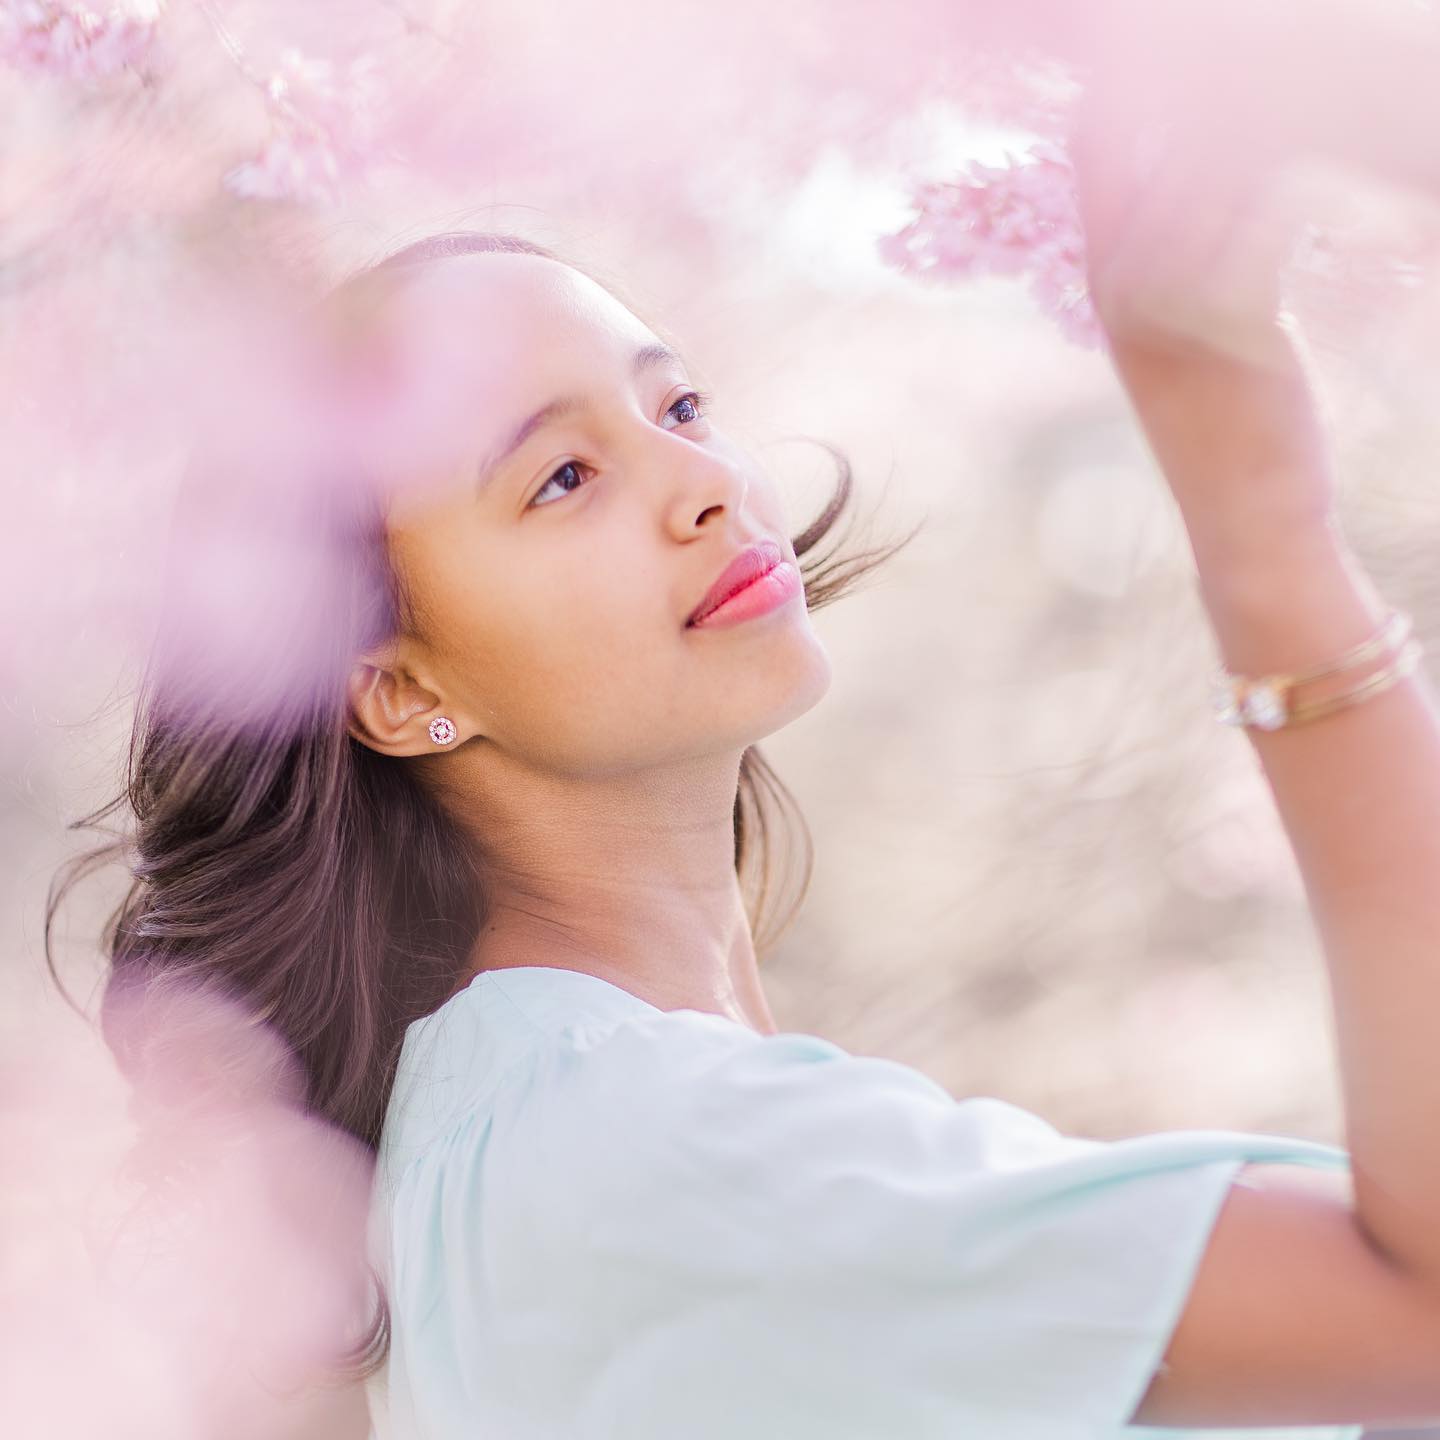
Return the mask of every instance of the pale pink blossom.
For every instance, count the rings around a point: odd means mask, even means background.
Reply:
[[[232,168],[224,176],[225,187],[232,193],[247,198],[317,200],[333,201],[338,198],[340,186],[340,168],[334,151],[323,137],[276,128],[258,155]]]
[[[375,136],[385,97],[376,57],[366,53],[353,58],[341,69],[329,60],[307,57],[294,47],[287,47],[265,87],[272,131],[259,154],[226,172],[223,185],[232,193],[245,197],[335,203],[346,178],[362,175],[377,156]]]
[[[145,59],[154,36],[158,5],[141,0],[97,9],[76,0],[0,0],[0,57],[23,70],[88,81],[110,76]]]
[[[1022,157],[1006,154],[1006,163],[995,166],[972,160],[954,180],[920,183],[911,200],[918,214],[904,228],[879,240],[880,257],[899,270],[927,280],[957,280],[989,275],[1024,277],[1041,308],[1054,318],[1067,338],[1090,349],[1104,345],[1104,335],[1090,301],[1085,269],[1085,248],[1073,167],[1063,146],[1044,140],[1035,142]]]

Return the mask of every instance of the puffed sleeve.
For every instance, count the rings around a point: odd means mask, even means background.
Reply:
[[[1248,1160],[1346,1169],[1347,1152],[1315,1141],[1226,1130],[1180,1130],[1106,1142],[1061,1134],[1042,1118],[994,1097],[957,1099],[916,1069],[795,1032],[763,1037],[717,1016],[688,1011],[642,1016],[574,1046],[519,1159],[535,1236],[546,1236],[543,1272],[592,1328],[588,1341],[609,1357],[588,1395],[590,1433],[639,1436],[885,1437],[1008,1440],[1203,1433],[1124,1426],[1161,1361],[1229,1186]],[[1265,1436],[1358,1437],[1358,1425],[1261,1431]]]

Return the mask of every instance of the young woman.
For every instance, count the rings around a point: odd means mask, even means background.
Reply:
[[[1337,696],[1366,674],[1389,677],[1324,718],[1249,729],[1304,868],[1334,982],[1350,1147],[1222,1129],[1085,1140],[995,1097],[955,1099],[914,1069],[777,1027],[765,997],[745,874],[775,789],[755,744],[821,701],[831,673],[809,615],[873,560],[801,568],[847,498],[849,475],[816,526],[787,538],[775,483],[708,418],[685,357],[608,289],[546,251],[501,237],[461,234],[421,241],[341,288],[354,346],[476,397],[470,452],[421,490],[315,522],[334,590],[294,620],[329,646],[306,678],[315,699],[259,726],[196,693],[191,671],[157,665],[138,715],[131,784],[138,879],[110,934],[116,983],[162,984],[175,975],[219,984],[264,1015],[301,1058],[311,1107],[378,1149],[372,1240],[385,1306],[368,1385],[379,1440],[924,1437],[1057,1440],[1143,1427],[1300,1427],[1318,1436],[1440,1415],[1440,1083],[1431,1031],[1440,996],[1432,939],[1440,926],[1440,734],[1427,690],[1398,663],[1394,633],[1328,681]],[[1302,374],[1156,341],[1160,323],[1101,294],[1122,374],[1185,516],[1226,666],[1249,677],[1315,666],[1373,639],[1387,615],[1337,535],[1321,454],[1309,448]]]

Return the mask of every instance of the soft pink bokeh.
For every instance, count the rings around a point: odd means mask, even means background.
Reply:
[[[109,1052],[80,1029],[51,1022],[0,1058],[0,1142],[8,1159],[0,1185],[0,1323],[6,1338],[0,1369],[8,1433],[68,1439],[194,1440],[198,1436],[270,1440],[305,1432],[298,1422],[315,1416],[324,1370],[365,1324],[368,1278],[362,1270],[371,1163],[360,1145],[297,1111],[292,1073],[277,1040],[219,1001],[179,991],[158,1011],[120,1007],[107,1026],[114,1044],[134,1053],[123,1075]]]

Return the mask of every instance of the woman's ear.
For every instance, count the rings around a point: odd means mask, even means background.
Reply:
[[[438,748],[428,734],[429,721],[446,712],[437,695],[413,677],[391,657],[377,655],[357,660],[346,681],[349,710],[346,731],[366,746],[383,754],[400,756],[421,754]],[[452,714],[447,717],[461,729],[459,719]]]

